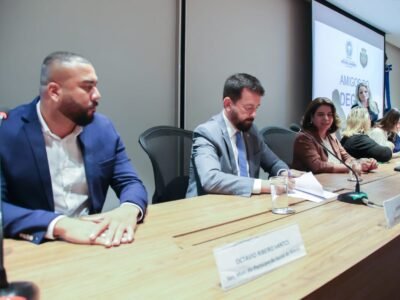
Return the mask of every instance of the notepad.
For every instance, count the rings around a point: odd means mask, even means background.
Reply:
[[[295,188],[287,194],[291,197],[304,199],[315,202],[321,202],[327,200],[333,200],[338,198],[338,194],[324,190],[322,186],[311,172],[308,172],[297,178],[294,178],[295,182]]]

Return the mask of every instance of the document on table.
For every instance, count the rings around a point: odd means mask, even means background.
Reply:
[[[295,188],[288,193],[289,197],[301,198],[315,202],[321,202],[325,200],[333,200],[337,198],[338,194],[334,193],[324,190],[322,186],[311,172],[308,172],[297,178],[294,178],[295,182]]]

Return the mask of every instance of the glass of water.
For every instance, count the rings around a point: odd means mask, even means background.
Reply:
[[[289,207],[288,184],[289,177],[285,176],[274,176],[269,179],[270,183],[272,203],[272,213],[279,214],[291,214],[295,213],[295,210]]]

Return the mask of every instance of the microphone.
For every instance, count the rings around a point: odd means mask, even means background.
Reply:
[[[7,276],[6,271],[4,267],[4,258],[3,235],[3,214],[2,199],[3,195],[2,190],[1,158],[0,156],[0,300],[4,299],[11,300],[39,300],[39,290],[36,285],[30,282],[15,282],[9,283],[7,280]],[[3,120],[7,119],[7,110],[0,109],[0,127]],[[0,140],[1,143],[1,137]]]
[[[326,147],[323,143],[319,142],[315,137],[301,129],[297,133],[302,133],[313,140],[315,142],[332,155],[351,171],[356,179],[355,191],[353,192],[349,192],[343,193],[338,195],[338,200],[342,201],[343,202],[355,204],[364,204],[368,205],[370,203],[375,204],[369,201],[366,193],[360,191],[360,187],[358,174],[343,160],[339,157],[332,151]]]

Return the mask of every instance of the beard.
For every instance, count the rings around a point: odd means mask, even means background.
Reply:
[[[241,131],[245,132],[249,131],[253,124],[254,118],[249,118],[247,119],[246,119],[237,123],[235,126]]]
[[[239,130],[245,132],[249,131],[253,124],[254,120],[254,118],[247,118],[243,120],[240,120],[238,115],[236,111],[232,110],[231,115],[231,121],[234,126]]]
[[[98,101],[92,101],[92,106],[88,108],[83,107],[76,101],[70,96],[68,96],[63,99],[63,102],[60,108],[61,113],[66,117],[76,124],[80,126],[85,126],[89,124],[93,121],[95,113],[92,109],[98,105]]]

